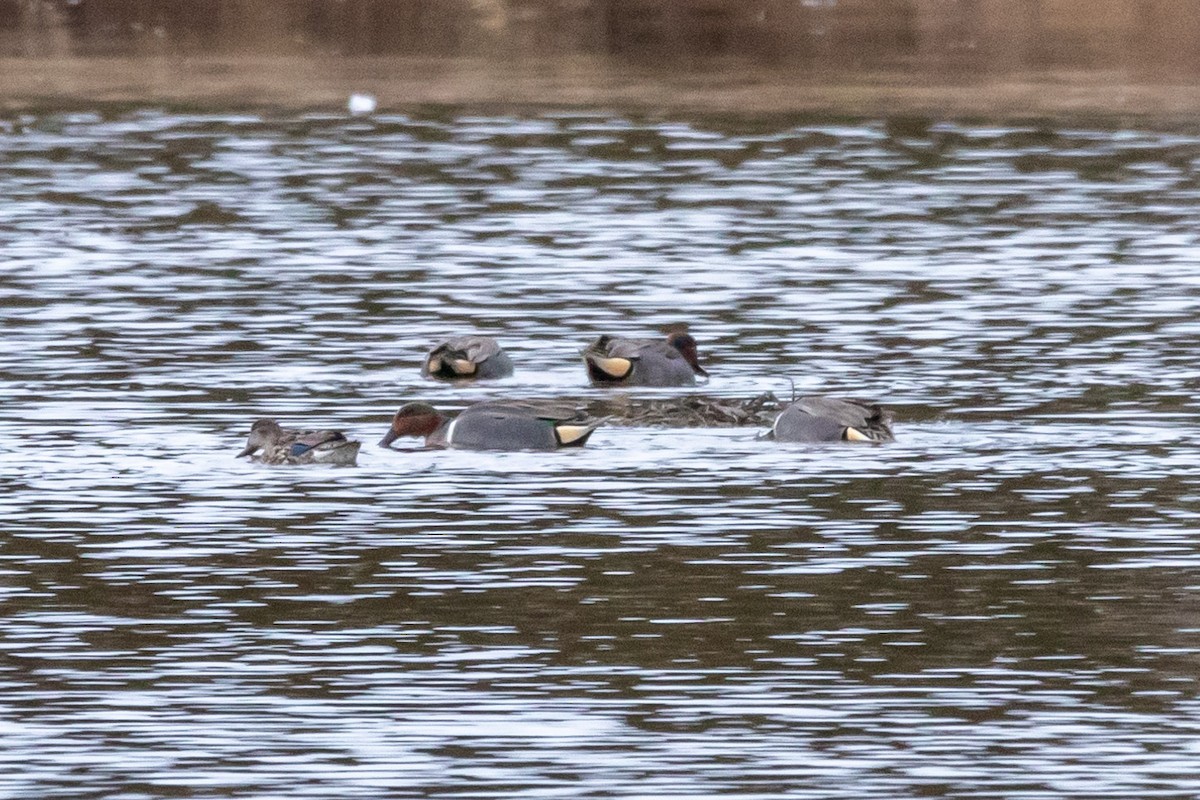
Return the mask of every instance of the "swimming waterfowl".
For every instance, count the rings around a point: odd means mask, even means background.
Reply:
[[[582,351],[591,384],[599,386],[686,386],[695,384],[697,375],[707,377],[708,373],[700,366],[695,339],[687,332],[686,326],[676,326],[667,330],[666,340],[631,339],[602,335]]]
[[[859,442],[886,442],[895,440],[890,426],[892,414],[877,404],[820,396],[810,396],[796,399],[776,418],[769,437],[782,442],[800,442],[809,443],[842,441]]]
[[[604,420],[589,418],[571,405],[506,401],[489,401],[471,405],[452,419],[440,413],[427,403],[414,402],[402,406],[394,416],[390,428],[378,445],[388,447],[399,436],[424,436],[426,446],[478,450],[552,450],[562,447],[575,447],[584,445],[592,433]]]
[[[423,376],[442,380],[491,379],[510,376],[513,372],[512,362],[493,337],[471,335],[450,338],[439,342],[424,359],[421,372]]]
[[[347,439],[343,433],[334,430],[304,431],[281,427],[275,420],[265,418],[257,421],[252,425],[246,446],[237,457],[252,456],[258,451],[263,451],[255,460],[270,464],[302,464],[317,463],[339,465],[355,465],[361,442]]]

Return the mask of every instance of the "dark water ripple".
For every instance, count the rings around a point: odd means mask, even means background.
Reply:
[[[15,797],[741,796],[746,797],[1180,797],[1200,794],[1196,660],[1200,655],[1200,498],[1196,419],[1200,136],[1176,132],[773,120],[669,120],[586,113],[378,118],[202,116],[148,112],[21,117],[0,128],[0,390],[0,602],[0,794]],[[453,406],[496,394],[595,397],[582,383],[577,349],[598,330],[646,331],[687,318],[715,376],[705,391],[724,396],[817,391],[884,398],[897,410],[899,442],[879,449],[772,446],[748,430],[600,429],[587,450],[551,455],[363,450],[358,469],[265,468],[232,459],[256,416],[343,427],[373,445],[400,401],[420,397]],[[415,362],[434,336],[478,328],[503,337],[519,372],[489,388],[422,383]]]

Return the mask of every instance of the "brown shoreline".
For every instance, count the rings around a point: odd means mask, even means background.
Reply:
[[[514,109],[565,108],[614,109],[641,112],[720,114],[755,117],[800,114],[864,117],[911,115],[939,118],[1031,119],[1135,121],[1187,126],[1200,120],[1200,82],[1138,82],[1121,70],[1026,71],[957,81],[919,71],[860,72],[834,71],[808,75],[731,60],[711,60],[686,69],[659,70],[612,64],[601,58],[576,56],[516,61],[455,57],[365,57],[207,56],[0,58],[0,108],[8,112],[120,106],[161,106],[210,110],[343,110],[352,91],[377,95],[380,113],[435,106]]]

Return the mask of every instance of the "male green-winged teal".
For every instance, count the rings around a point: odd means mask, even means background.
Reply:
[[[603,420],[589,418],[573,407],[559,404],[506,401],[486,401],[469,406],[453,418],[445,417],[427,403],[409,403],[401,407],[394,416],[390,428],[379,444],[386,448],[399,436],[424,436],[426,446],[479,450],[552,450],[562,447],[582,446]]]
[[[502,378],[513,374],[513,366],[509,357],[501,348],[494,338],[472,335],[449,338],[438,343],[425,358],[422,364],[421,374],[426,377],[445,380],[484,379]]]
[[[801,442],[808,443],[846,441],[855,442],[886,442],[895,440],[890,426],[892,414],[877,404],[820,396],[798,398],[778,415],[769,436],[780,442]]]
[[[253,424],[246,446],[237,457],[252,456],[261,449],[257,461],[270,464],[302,464],[317,463],[339,465],[355,465],[361,442],[347,439],[343,433],[331,430],[305,431],[283,428],[274,419],[260,419]]]
[[[685,325],[669,328],[666,340],[631,339],[602,335],[582,351],[591,384],[599,386],[686,386],[695,384],[697,375],[708,377],[707,372],[700,366],[695,339],[688,333]]]

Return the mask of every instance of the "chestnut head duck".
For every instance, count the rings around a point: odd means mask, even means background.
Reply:
[[[511,401],[488,401],[471,405],[451,419],[428,404],[419,402],[405,404],[394,415],[390,428],[378,445],[388,447],[397,438],[403,436],[424,437],[426,446],[477,450],[553,450],[562,447],[578,447],[584,445],[594,430],[605,420],[590,418],[573,407],[560,404]]]
[[[697,376],[709,377],[707,371],[700,365],[696,342],[683,324],[668,328],[665,340],[631,339],[602,335],[581,352],[592,384],[598,386],[686,386],[695,384]]]

